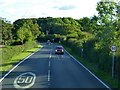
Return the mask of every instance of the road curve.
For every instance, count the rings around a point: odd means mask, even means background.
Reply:
[[[18,88],[28,89],[31,88],[97,88],[107,88],[106,86],[97,79],[81,65],[77,62],[65,51],[64,55],[55,55],[55,48],[57,45],[58,44],[53,44],[49,45],[41,44],[44,46],[36,52],[19,65],[10,73],[2,80],[2,86],[3,90],[6,88],[13,88],[11,89]]]

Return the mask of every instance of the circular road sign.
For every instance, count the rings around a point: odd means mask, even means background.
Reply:
[[[116,45],[112,45],[110,48],[110,49],[112,52],[116,52],[117,50],[117,49]]]

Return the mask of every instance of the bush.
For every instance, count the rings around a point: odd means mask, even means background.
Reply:
[[[111,76],[112,70],[112,52],[110,50],[110,46],[113,44],[109,42],[104,42],[100,40],[99,40],[96,38],[91,38],[90,40],[90,38],[86,40],[85,44],[83,44],[84,46],[83,45],[84,51],[83,50],[84,55],[83,53],[85,60],[86,60],[90,63],[92,63],[95,67],[96,69],[101,70],[107,73]],[[72,52],[77,55],[80,56],[81,56],[81,52],[82,46],[81,40],[78,40],[74,38],[70,38],[67,40],[63,40],[62,44],[63,44],[69,47],[70,49],[71,47]],[[120,44],[119,42],[114,44],[117,45],[118,49],[116,53],[115,54],[115,78],[119,78],[118,75],[119,73],[120,75],[120,68],[117,67],[119,67],[120,57]]]
[[[113,44],[109,42],[104,42],[100,40],[94,39],[90,39],[92,40],[88,40],[84,46],[84,51],[85,59],[91,63],[93,63],[96,67],[97,65],[97,69],[100,70],[101,70],[107,73],[111,76],[112,70],[111,71],[112,65],[112,58],[113,56],[111,51],[110,50],[110,46]],[[116,53],[115,54],[115,63],[114,61],[115,65],[115,75],[118,75],[118,64],[119,56],[120,54],[117,53],[120,53],[120,47],[119,47],[120,45],[114,44],[117,45],[118,49]]]
[[[81,52],[82,46],[81,40],[78,40],[74,38],[70,38],[66,41],[62,41],[62,43],[69,47],[70,49],[71,47],[72,52],[73,52],[78,55],[81,56]]]

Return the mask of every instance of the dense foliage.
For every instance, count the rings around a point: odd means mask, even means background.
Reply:
[[[111,75],[112,61],[112,53],[110,50],[110,46],[114,44],[115,45],[117,46],[117,51],[115,54],[115,78],[119,79],[120,71],[120,61],[120,20],[118,20],[119,12],[119,8],[117,3],[113,2],[99,2],[98,1],[96,10],[98,11],[98,16],[94,16],[90,18],[86,17],[84,17],[78,20],[76,20],[70,17],[56,18],[49,17],[43,18],[22,19],[20,19],[16,20],[13,24],[9,24],[2,21],[2,44],[8,45],[13,44],[22,44],[28,41],[32,41],[37,40],[41,42],[44,41],[51,40],[51,42],[60,42],[66,45],[72,49],[74,53],[79,54],[77,55],[81,56],[81,52],[82,46],[84,49],[83,56],[88,62],[93,63],[95,67],[99,70],[101,70]]]

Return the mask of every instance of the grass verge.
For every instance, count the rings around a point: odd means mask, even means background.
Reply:
[[[38,49],[42,47],[43,46],[39,45],[35,48],[33,48],[24,52],[20,53],[19,55],[15,56],[10,60],[3,63],[2,64],[2,70],[1,68],[2,72],[4,72],[10,69],[14,64],[18,63],[18,62],[26,57]]]
[[[84,65],[88,68],[90,69],[88,70],[90,70],[97,76],[102,80],[113,88],[118,88],[118,81],[117,80],[112,78],[111,76],[106,73],[102,71],[96,69],[98,68],[94,67],[96,66],[91,63],[87,61],[83,58],[82,58],[79,56],[73,53],[71,49],[64,45],[63,45],[66,50],[73,56],[78,60]],[[119,90],[120,90],[120,89],[119,88]]]

